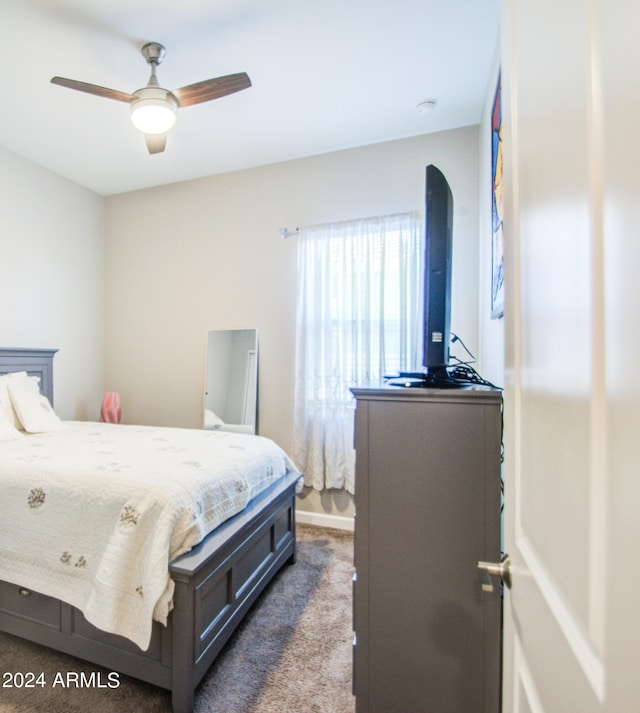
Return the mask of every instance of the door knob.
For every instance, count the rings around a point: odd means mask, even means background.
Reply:
[[[480,561],[476,564],[481,573],[482,585],[482,591],[493,592],[493,583],[491,577],[497,577],[510,589],[512,583],[510,567],[511,562],[508,554],[505,554],[499,563],[495,563]]]

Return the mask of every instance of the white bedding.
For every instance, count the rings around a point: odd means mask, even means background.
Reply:
[[[217,526],[246,506],[247,502],[286,472],[298,470],[282,450],[267,438],[222,432],[117,425],[103,423],[65,422],[66,428],[54,432],[26,435],[0,445],[0,579],[61,599],[81,610],[89,621],[101,629],[127,637],[143,649],[148,648],[153,618],[164,623],[172,606],[173,584],[168,575],[168,563],[195,545]]]

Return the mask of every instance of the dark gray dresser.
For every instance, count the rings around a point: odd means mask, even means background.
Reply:
[[[499,713],[500,689],[501,594],[499,582],[493,582],[493,591],[484,591],[477,561],[500,562],[500,532],[501,392],[479,388],[437,390],[432,389],[385,387],[352,389],[357,400],[355,436],[356,458],[356,508],[354,598],[354,689],[357,713]]]

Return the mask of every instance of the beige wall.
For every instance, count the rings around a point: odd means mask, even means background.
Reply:
[[[106,389],[121,392],[124,421],[198,428],[201,424],[207,331],[216,328],[258,328],[260,332],[259,429],[289,451],[292,438],[296,270],[297,238],[282,239],[278,229],[420,209],[424,206],[424,166],[434,162],[447,176],[455,197],[453,328],[473,351],[478,349],[478,127],[469,127],[221,175],[107,198],[106,245]],[[300,508],[342,512],[350,503],[327,494],[305,498]]]
[[[98,417],[103,385],[104,272],[103,267],[104,199],[88,190],[32,163],[0,147],[0,253],[2,257],[2,277],[0,281],[0,345],[6,347],[59,348],[54,361],[55,405],[57,411],[64,419],[89,419]]]
[[[103,390],[121,391],[124,421],[192,427],[201,425],[206,338],[209,328],[260,328],[260,431],[290,450],[292,431],[296,268],[296,238],[282,239],[279,228],[419,209],[424,205],[424,168],[429,162],[441,167],[451,184],[455,199],[453,328],[474,352],[479,349],[478,312],[478,127],[469,127],[115,196],[105,199],[4,149],[0,149],[3,254],[13,267],[0,283],[0,292],[9,308],[0,313],[0,340],[4,346],[58,347],[55,363],[56,408],[63,418],[97,419]],[[335,493],[306,493],[300,508],[333,513],[352,512],[351,499]]]

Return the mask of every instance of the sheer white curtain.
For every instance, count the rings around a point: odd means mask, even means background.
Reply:
[[[383,375],[401,370],[417,370],[421,364],[422,285],[424,234],[419,214],[411,213],[351,221],[302,229],[299,234],[295,397],[294,420],[294,458],[305,475],[305,484],[317,489],[342,488],[354,493],[354,471],[353,428],[355,402],[349,390],[351,386],[380,382]]]

